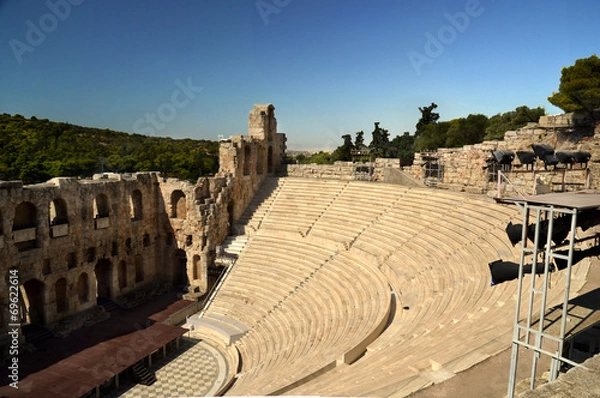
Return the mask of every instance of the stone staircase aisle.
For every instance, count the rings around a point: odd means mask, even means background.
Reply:
[[[238,235],[252,235],[260,226],[263,219],[268,213],[281,187],[285,182],[284,180],[280,182],[279,178],[273,177],[267,177],[258,191],[253,198],[252,198],[245,211],[235,225],[234,229]]]
[[[225,254],[239,256],[249,239],[247,235],[235,235],[233,236],[229,236],[223,241],[222,245],[222,249]]]

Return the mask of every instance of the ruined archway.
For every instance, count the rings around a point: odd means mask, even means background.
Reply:
[[[22,306],[21,309],[21,323],[26,324],[45,325],[45,311],[44,307],[45,303],[45,287],[44,283],[36,279],[31,279],[23,283],[20,296]]]
[[[98,261],[94,269],[96,279],[97,287],[97,294],[96,292],[97,299],[111,299],[113,295],[112,288],[112,277],[113,267],[111,262],[107,259],[103,259]]]
[[[23,251],[37,247],[37,210],[35,205],[30,202],[21,202],[15,209],[15,213],[13,221],[13,238],[15,245],[19,251]]]
[[[143,220],[143,206],[142,195],[140,190],[136,189],[131,193],[130,200],[131,217],[132,221]]]
[[[67,282],[65,278],[61,278],[56,281],[54,288],[56,304],[56,313],[60,313],[64,312],[68,310],[67,289]]]
[[[98,194],[94,200],[94,218],[102,218],[109,217],[110,212],[110,208],[108,199],[106,195],[101,193],[102,194]]]
[[[174,190],[171,194],[171,218],[186,218],[186,197],[182,190]]]
[[[68,223],[67,205],[65,200],[61,198],[57,198],[49,203],[49,221],[50,225],[59,225]]]

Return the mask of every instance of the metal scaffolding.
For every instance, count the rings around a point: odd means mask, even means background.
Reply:
[[[570,289],[573,261],[574,246],[577,241],[576,232],[578,224],[578,214],[586,210],[600,208],[600,193],[593,191],[580,191],[576,192],[534,195],[512,199],[502,199],[501,202],[516,204],[523,212],[523,223],[516,302],[516,308],[513,329],[512,349],[508,391],[508,398],[514,398],[515,391],[520,348],[531,350],[532,358],[530,388],[534,389],[538,362],[542,354],[551,357],[549,382],[557,378],[562,365],[582,366],[565,356],[565,339],[574,336],[577,332],[576,327],[584,327],[581,323],[576,326],[567,325],[568,318],[577,317],[577,306],[570,304]],[[550,278],[556,260],[566,262],[564,296],[560,309],[547,309],[547,301]],[[567,241],[568,251],[559,252],[559,247],[565,248],[565,243],[553,246],[552,240],[559,216],[570,217],[570,227]],[[530,260],[532,272],[530,284],[525,284],[524,275],[524,264]],[[539,274],[536,287],[536,271],[543,263],[543,273]],[[533,308],[535,299],[539,299],[539,311]],[[528,239],[533,240],[533,245],[528,247]],[[597,314],[591,318],[599,320]],[[533,231],[533,238],[527,235]],[[548,349],[548,344],[554,348]],[[534,221],[530,224],[532,217]]]

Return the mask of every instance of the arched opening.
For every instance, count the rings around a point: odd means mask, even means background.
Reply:
[[[57,313],[61,313],[68,310],[67,289],[67,282],[65,278],[61,278],[56,281],[54,289],[55,291],[56,309]]]
[[[251,171],[251,155],[252,157],[251,149],[250,145],[245,145],[244,150],[244,160],[243,175],[250,175]]]
[[[37,208],[30,202],[21,202],[15,209],[15,215],[13,221],[13,238],[18,250],[22,251],[34,248],[37,246]]]
[[[210,198],[210,185],[208,179],[204,179],[200,186],[196,187],[194,192],[195,196],[195,200],[199,202],[200,204],[204,204],[204,200]]]
[[[101,193],[102,194],[98,194],[94,200],[94,218],[100,218],[109,217],[110,209],[108,199],[106,195]]]
[[[183,250],[179,249],[175,251],[174,256],[172,275],[173,281],[173,286],[179,287],[183,287],[188,284],[187,277],[186,266],[187,268],[187,259],[186,252]]]
[[[61,198],[57,198],[49,203],[49,221],[50,225],[56,225],[67,224],[68,222],[67,205],[65,200]]]
[[[127,266],[126,262],[123,260],[119,262],[118,271],[118,280],[119,288],[122,290],[126,288],[127,286]]]
[[[143,208],[142,195],[140,191],[136,189],[131,194],[130,201],[131,217],[132,221],[141,220],[143,219]]]
[[[182,190],[174,190],[171,194],[171,218],[186,218],[186,197]]]
[[[143,282],[145,277],[144,272],[144,266],[143,261],[141,255],[136,255],[134,259],[135,265],[135,281],[136,283]]]
[[[232,200],[228,203],[227,207],[228,217],[228,231],[229,235],[235,235],[234,220],[234,201]]]
[[[77,292],[79,303],[81,304],[85,303],[89,301],[89,279],[87,273],[82,273],[79,277],[77,283]]]
[[[13,230],[19,230],[33,228],[37,227],[37,211],[35,206],[30,202],[21,202],[15,209],[15,214],[13,224]]]
[[[273,173],[273,150],[271,146],[269,146],[268,151],[267,159],[268,173],[271,174]]]
[[[192,279],[195,280],[201,279],[200,278],[200,265],[201,267],[200,260],[200,256],[198,255],[194,255],[193,258],[193,269],[192,271],[193,275]]]
[[[20,296],[22,306],[21,309],[21,323],[28,324],[43,325],[45,322],[45,318],[44,305],[45,301],[44,297],[45,291],[45,287],[44,283],[36,279],[31,279],[23,283]]]
[[[97,293],[96,295],[98,300],[107,299],[112,299],[112,263],[107,259],[103,259],[98,261],[95,267],[94,271],[96,279],[97,287]]]
[[[264,147],[260,146],[258,149],[257,164],[257,174],[260,175],[264,174],[265,158],[265,151]]]

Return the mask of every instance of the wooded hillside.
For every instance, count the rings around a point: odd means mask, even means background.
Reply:
[[[25,184],[40,183],[57,176],[71,176],[88,177],[95,173],[106,171],[115,172],[160,171],[166,175],[195,182],[198,177],[212,175],[218,171],[218,141],[179,139],[131,134],[104,129],[84,127],[32,117],[28,119],[20,115],[1,114],[0,119],[0,180],[22,180]]]

